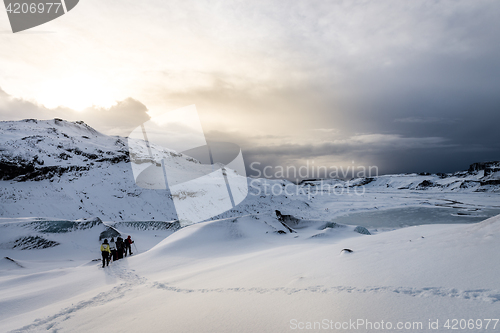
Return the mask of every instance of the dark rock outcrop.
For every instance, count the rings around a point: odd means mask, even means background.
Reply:
[[[371,233],[364,227],[360,226],[356,226],[356,228],[354,230],[355,232],[366,235],[371,235]]]
[[[46,239],[40,236],[25,236],[27,237],[22,237],[15,240],[12,248],[15,249],[26,250],[39,249],[43,249],[53,247],[61,244],[58,242]]]
[[[475,163],[471,164],[468,170],[469,173],[472,173],[484,170],[484,176],[487,176],[495,172],[496,172],[500,171],[500,161],[493,161],[489,162],[483,162]]]

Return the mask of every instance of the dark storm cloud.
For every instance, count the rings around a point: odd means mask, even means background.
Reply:
[[[207,133],[222,141],[232,141],[241,145],[248,163],[255,161],[277,166],[307,158],[340,159],[362,161],[380,166],[381,172],[409,172],[416,171],[447,172],[465,168],[472,162],[496,159],[500,161],[500,46],[500,3],[493,1],[426,1],[412,2],[390,1],[375,2],[357,1],[332,3],[312,1],[303,6],[295,4],[284,7],[275,2],[270,3],[264,14],[249,4],[243,5],[250,14],[241,18],[241,25],[249,24],[252,17],[261,20],[273,43],[264,43],[269,58],[279,60],[285,69],[274,81],[258,82],[225,74],[211,73],[213,85],[180,93],[165,92],[165,98],[180,105],[195,102],[202,114],[207,108],[248,125],[244,134],[228,130]],[[262,140],[262,131],[279,137]],[[251,135],[252,127],[261,136]]]
[[[132,98],[128,98],[122,101],[119,101],[114,105],[109,108],[100,108],[94,107],[84,110],[81,114],[84,120],[87,119],[90,125],[94,124],[95,127],[106,133],[124,136],[128,136],[133,129],[150,119],[149,115],[147,113],[148,110],[146,106],[139,101]]]
[[[250,93],[251,89],[217,85],[202,92],[191,91],[187,97],[179,94],[169,96],[181,101],[195,100],[200,112],[210,107],[227,116],[236,119],[242,114],[251,119],[248,123],[256,129],[267,126],[267,133],[280,134],[267,136],[259,135],[239,135],[229,131],[209,132],[207,137],[215,136],[217,140],[238,143],[243,149],[248,168],[249,164],[256,161],[264,165],[283,165],[307,158],[330,157],[332,161],[345,160],[365,161],[371,165],[378,165],[381,173],[406,172],[450,172],[467,168],[469,164],[477,161],[500,160],[500,133],[497,128],[500,123],[500,75],[498,61],[489,55],[480,54],[465,60],[456,55],[433,57],[428,55],[423,59],[399,67],[373,70],[345,81],[345,86],[334,82],[330,86],[318,85],[316,90],[312,89],[315,83],[307,82],[300,86],[275,88],[271,86],[256,97]],[[371,141],[358,140],[363,135],[375,139]],[[307,129],[312,130],[307,137],[299,134]],[[332,89],[331,98],[327,90]]]
[[[409,117],[405,118],[399,118],[394,120],[394,122],[401,123],[410,123],[429,124],[436,123],[440,124],[453,123],[458,121],[460,119],[450,119],[434,117]]]
[[[404,137],[400,135],[388,135],[378,134],[353,136],[342,139],[324,142],[314,142],[302,144],[255,145],[259,138],[255,137],[243,138],[239,135],[234,133],[216,133],[210,132],[207,137],[219,140],[223,139],[238,143],[242,149],[248,174],[254,176],[258,174],[254,170],[262,170],[267,166],[280,166],[285,168],[290,165],[300,166],[309,163],[314,163],[318,166],[322,165],[327,167],[340,166],[347,161],[354,161],[358,164],[374,165],[378,167],[382,173],[389,172],[403,172],[387,161],[395,161],[395,156],[407,155],[409,151],[416,156],[425,155],[432,151],[439,151],[444,150],[451,151],[461,147],[441,137]]]
[[[373,132],[392,134],[401,134],[413,137],[442,137],[455,144],[455,148],[437,149],[418,152],[407,152],[403,155],[386,152],[375,157],[382,163],[391,165],[391,171],[402,170],[406,171],[419,170],[427,170],[432,172],[449,171],[465,167],[474,161],[495,160],[500,159],[500,133],[497,128],[500,121],[500,53],[491,49],[495,56],[491,53],[480,55],[464,60],[457,56],[427,58],[423,61],[400,68],[397,74],[390,70],[379,72],[377,76],[369,78],[358,87],[358,96],[361,102],[347,100],[344,105],[353,115],[343,124],[348,131]],[[408,154],[416,154],[412,158],[408,158]]]

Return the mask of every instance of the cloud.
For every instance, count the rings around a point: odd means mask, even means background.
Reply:
[[[78,114],[80,118],[104,132],[110,134],[126,136],[136,127],[149,120],[151,118],[147,113],[148,109],[144,104],[130,97],[118,102],[109,108],[92,107],[86,109]]]
[[[339,133],[339,129],[335,128],[317,128],[312,130],[315,131],[325,133],[334,134]]]
[[[257,155],[288,156],[296,159],[329,156],[350,155],[368,153],[372,154],[392,150],[424,149],[447,148],[454,147],[455,145],[448,143],[446,139],[438,137],[419,138],[413,137],[404,137],[400,135],[372,134],[366,134],[349,137],[345,139],[341,139],[328,142],[321,142],[314,144],[285,144],[273,146],[260,146],[248,149],[247,153]]]
[[[426,124],[433,123],[448,124],[457,122],[460,119],[448,119],[436,117],[407,117],[405,118],[399,118],[394,120],[394,122],[399,123],[413,123]]]
[[[243,136],[239,133],[231,132],[225,133],[219,132],[216,137],[211,132],[206,136],[221,139],[239,144],[243,151],[247,172],[251,175],[256,176],[255,168],[261,171],[267,166],[293,166],[298,167],[313,163],[317,166],[341,166],[350,165],[354,160],[357,165],[377,166],[380,173],[397,172],[432,171],[436,172],[447,171],[441,165],[434,171],[429,163],[436,163],[441,157],[427,158],[435,152],[452,152],[457,155],[461,152],[473,149],[481,149],[481,147],[462,146],[442,137],[408,137],[396,134],[361,134],[348,137],[338,137],[332,140],[310,140],[306,143],[299,140],[294,140],[293,136],[274,140],[275,144],[270,144],[268,140],[260,140],[256,138]],[[411,155],[412,164],[408,165],[405,161],[410,160],[407,155]],[[456,167],[448,171],[455,171]]]
[[[62,107],[50,109],[36,102],[10,96],[4,91],[0,89],[0,118],[3,120],[17,120],[29,118],[42,119],[60,118],[72,121],[82,120],[99,131],[109,134],[126,136],[137,126],[150,119],[147,113],[148,110],[144,104],[132,98],[128,98],[117,102],[109,108],[93,107],[88,108],[81,112],[73,110],[69,108]]]

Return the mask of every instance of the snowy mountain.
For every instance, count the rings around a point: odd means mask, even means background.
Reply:
[[[73,220],[98,217],[104,221],[171,221],[176,219],[174,207],[169,192],[162,190],[146,189],[137,185],[130,165],[129,142],[140,147],[139,141],[102,134],[82,122],[70,122],[59,119],[41,120],[28,119],[21,121],[0,121],[0,217],[40,217]],[[415,191],[424,193],[464,193],[479,192],[494,193],[500,190],[500,162],[473,164],[469,170],[452,174],[421,174],[393,175],[347,180],[309,180],[296,185],[284,180],[248,179],[249,194],[245,200],[234,208],[212,217],[214,219],[240,216],[248,214],[273,214],[277,210],[305,218],[328,219],[331,213],[326,216],[311,206],[321,204],[320,194],[329,194],[351,188],[370,192]],[[193,158],[156,145],[150,145],[152,155],[137,155],[156,163],[164,158],[169,169],[182,177],[186,170],[198,170],[201,175],[212,166],[201,164]],[[213,202],[199,209],[204,210],[211,209]],[[203,195],[202,191],[193,191],[189,195]],[[335,200],[344,200],[336,195]]]
[[[378,189],[376,190],[390,189],[424,191],[457,191],[468,192],[472,191],[479,192],[496,192],[500,191],[500,160],[495,162],[475,163],[471,165],[467,171],[461,171],[447,174],[443,173],[434,174],[422,173],[387,175],[365,178],[358,178],[345,181],[337,180],[304,180],[299,184],[308,187],[334,186],[349,187],[354,187],[363,186],[369,189]]]
[[[22,121],[0,122],[0,203],[0,216],[17,217],[44,217],[64,219],[74,219],[98,217],[106,221],[146,221],[151,220],[170,221],[176,218],[174,207],[169,193],[163,190],[147,189],[136,185],[130,163],[128,144],[138,141],[117,137],[108,136],[98,132],[82,122],[69,122],[58,119],[43,121],[29,119]],[[196,170],[201,174],[208,172],[202,169],[212,169],[211,165],[203,165],[191,157],[151,144],[152,158],[137,149],[136,161],[141,156],[146,162],[149,157],[155,163],[164,158],[170,171],[182,177],[186,170]],[[240,215],[244,212],[258,212],[260,205],[252,203],[239,206],[235,215]],[[261,206],[268,207],[268,211],[273,211],[275,207],[266,203]],[[297,202],[296,206],[301,209],[307,206],[302,202]],[[209,205],[203,209],[211,209]]]

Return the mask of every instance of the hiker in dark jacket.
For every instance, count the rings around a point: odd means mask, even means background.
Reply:
[[[106,266],[109,266],[109,260],[111,253],[110,247],[107,240],[106,238],[100,248],[101,249],[102,259],[102,267],[104,268],[106,262]]]
[[[117,237],[116,245],[117,249],[117,259],[122,259],[123,257],[124,247],[124,243],[122,238],[121,237]]]
[[[135,242],[132,240],[130,234],[124,242],[125,244],[125,256],[127,256],[127,249],[129,253],[131,256],[133,253],[131,251],[131,244]]]

